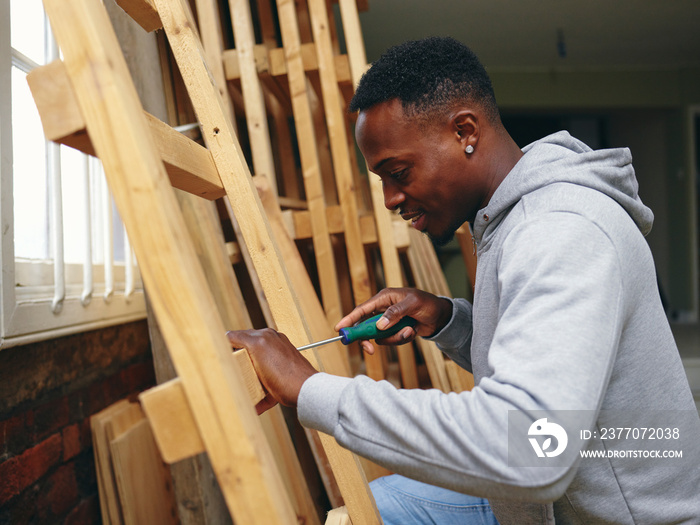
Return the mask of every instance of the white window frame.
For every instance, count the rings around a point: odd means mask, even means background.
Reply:
[[[11,44],[10,0],[0,0],[0,224],[1,228],[0,255],[2,266],[0,277],[0,300],[1,316],[0,349],[141,319],[146,316],[145,298],[140,276],[132,256],[126,255],[127,263],[113,263],[109,254],[111,243],[110,233],[101,232],[106,250],[105,264],[63,264],[60,242],[56,266],[53,260],[16,260],[14,246],[13,191],[13,165],[11,75],[13,60]],[[110,217],[112,204],[105,185],[105,199]],[[132,254],[127,240],[124,253]],[[111,224],[107,219],[105,231],[111,232]]]

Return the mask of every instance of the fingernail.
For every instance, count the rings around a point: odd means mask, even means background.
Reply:
[[[390,321],[385,317],[383,316],[377,321],[376,325],[378,329],[382,330],[386,328],[389,324]]]

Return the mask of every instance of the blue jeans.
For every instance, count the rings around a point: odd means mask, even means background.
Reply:
[[[370,486],[385,525],[498,525],[487,500],[459,493],[413,480],[399,475],[390,475],[371,481]]]

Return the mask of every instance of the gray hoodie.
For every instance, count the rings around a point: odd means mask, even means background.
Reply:
[[[593,151],[563,131],[531,144],[474,221],[473,230],[479,252],[474,306],[462,299],[454,299],[452,320],[434,339],[448,356],[475,375],[476,387],[470,392],[444,394],[436,390],[398,390],[385,381],[375,382],[363,376],[350,379],[318,374],[303,383],[297,411],[302,424],[333,435],[340,444],[404,476],[488,499],[501,524],[558,523],[590,523],[641,524],[700,523],[700,466],[697,453],[700,423],[678,352],[660,300],[652,256],[644,237],[652,227],[653,214],[640,202],[629,149]],[[544,416],[566,429],[565,454],[540,459],[562,441],[555,432],[546,443],[538,433]],[[647,459],[653,449],[682,450],[683,459]],[[651,426],[671,429],[661,440],[637,439]],[[603,457],[582,460],[582,451],[598,451]]]

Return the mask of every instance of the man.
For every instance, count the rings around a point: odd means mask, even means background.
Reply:
[[[464,221],[472,225],[479,260],[474,301],[442,299],[417,290],[384,290],[341,320],[336,328],[346,327],[375,312],[385,312],[377,327],[388,327],[407,315],[419,322],[381,343],[396,344],[420,336],[433,338],[447,355],[476,376],[473,391],[449,395],[433,390],[399,390],[366,377],[340,378],[315,372],[282,334],[271,331],[231,333],[232,345],[248,349],[271,401],[297,407],[301,423],[332,435],[344,446],[404,476],[448,490],[419,504],[409,481],[403,504],[382,479],[373,484],[386,523],[493,523],[484,500],[460,500],[459,493],[487,499],[499,523],[700,523],[700,467],[692,444],[700,438],[700,422],[658,293],[652,256],[643,237],[650,231],[653,215],[640,201],[628,149],[594,151],[562,131],[520,150],[502,126],[488,75],[471,51],[453,39],[433,38],[394,47],[373,64],[361,81],[350,108],[359,112],[355,136],[371,170],[382,178],[386,205],[439,243],[447,241]],[[663,416],[668,438],[653,444],[684,449],[682,460],[635,461],[632,452],[648,458],[649,441],[639,440],[640,429],[655,426]],[[462,517],[429,514],[442,502],[441,511],[453,507],[466,515],[476,507],[481,513]],[[628,437],[610,436],[609,427],[629,427]],[[603,456],[584,462],[581,452],[600,451]],[[431,494],[428,484],[419,489]]]

